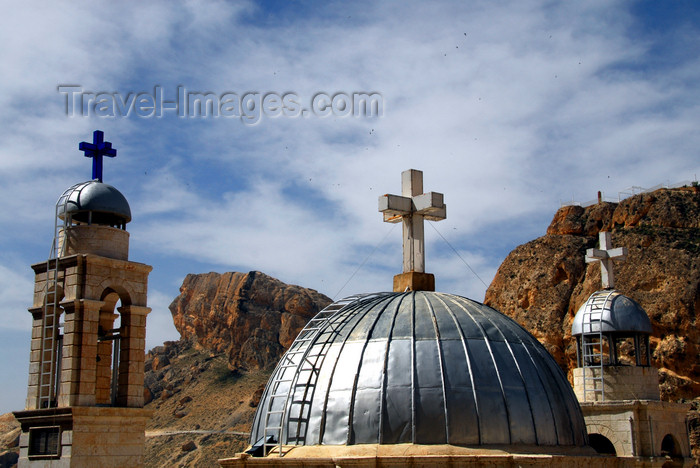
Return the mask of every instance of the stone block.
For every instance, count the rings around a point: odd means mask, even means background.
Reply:
[[[435,280],[434,275],[427,273],[415,272],[408,272],[394,276],[393,283],[393,292],[402,292],[407,290],[414,291],[435,291]]]
[[[73,299],[77,297],[78,288],[78,284],[72,284],[70,285],[66,285],[64,289],[65,298],[68,299]]]
[[[95,406],[95,402],[94,387],[92,390],[88,393],[80,393],[75,396],[75,406]]]
[[[144,370],[144,363],[142,362],[138,362],[130,361],[128,365],[128,371],[130,375],[130,376],[136,374],[143,374]]]
[[[61,432],[61,444],[64,445],[68,445],[72,444],[73,440],[73,431],[69,430],[65,430]]]
[[[131,337],[136,338],[145,339],[146,335],[146,331],[145,327],[141,326],[132,326],[131,333]]]
[[[59,394],[58,399],[58,405],[59,407],[63,407],[74,406],[77,400],[76,396],[73,394]]]
[[[76,322],[73,320],[66,320],[64,323],[64,335],[70,334],[76,332],[77,330],[76,326]]]
[[[90,386],[94,389],[96,378],[96,368],[90,368],[86,367],[81,368],[80,377],[81,381]]]
[[[143,407],[143,395],[139,395],[141,396],[131,396],[127,397],[127,399],[126,403],[128,407],[137,408]],[[143,390],[141,390],[141,393],[143,393]]]
[[[106,378],[108,381],[111,377],[111,367],[106,365],[99,365],[97,369],[97,375],[98,379],[102,378]]]
[[[76,346],[70,345],[66,345],[64,342],[64,345],[62,349],[62,362],[68,359],[72,359],[73,358],[78,354],[79,350]]]
[[[79,333],[71,332],[64,334],[63,341],[63,343],[64,349],[71,346],[75,346],[81,343],[81,337]]]
[[[71,356],[69,357],[64,357],[62,360],[62,372],[66,372],[68,373],[65,379],[62,375],[62,380],[70,381],[69,380],[77,380],[77,378],[73,376],[78,374],[77,373],[80,368],[80,360],[79,356]],[[72,352],[77,353],[77,350]]]
[[[91,378],[93,381],[95,377],[94,373],[94,369],[96,369],[96,355],[92,355],[94,356],[80,358],[78,366],[78,370],[79,368],[82,376],[84,371],[92,370]]]

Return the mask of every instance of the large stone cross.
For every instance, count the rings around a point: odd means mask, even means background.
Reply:
[[[117,150],[112,147],[112,142],[104,142],[104,135],[102,131],[96,130],[93,134],[93,143],[83,142],[79,143],[79,151],[85,152],[85,157],[89,157],[93,158],[92,175],[92,179],[95,180],[103,181],[103,156],[112,157],[116,157]]]
[[[413,272],[424,273],[425,269],[424,240],[424,227],[423,220],[438,221],[446,219],[446,206],[443,199],[443,194],[434,192],[423,193],[423,175],[422,171],[412,169],[402,172],[402,195],[384,195],[379,197],[379,211],[383,213],[384,221],[392,223],[403,222],[403,273]]]
[[[585,258],[586,263],[600,261],[601,267],[601,280],[603,288],[614,288],[614,283],[613,260],[616,259],[624,260],[627,254],[626,247],[612,248],[611,237],[611,233],[606,231],[601,231],[599,234],[600,249],[587,249]]]

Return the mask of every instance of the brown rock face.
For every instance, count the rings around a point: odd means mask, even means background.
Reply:
[[[180,294],[170,306],[175,326],[184,341],[188,341],[217,353],[226,352],[229,357],[229,365],[232,370],[262,369],[274,366],[308,320],[332,300],[314,290],[286,284],[262,273],[253,271],[248,273],[231,272],[222,274],[214,273],[187,275],[180,289]]]
[[[509,315],[531,332],[546,346],[565,371],[575,368],[575,348],[571,334],[571,323],[578,309],[594,291],[601,289],[599,263],[585,264],[585,250],[597,246],[597,235],[600,230],[612,230],[613,247],[628,247],[627,260],[615,262],[615,285],[618,290],[637,301],[647,311],[654,329],[652,340],[653,365],[661,370],[661,393],[663,399],[692,398],[700,394],[700,334],[695,320],[700,310],[700,192],[695,188],[675,190],[661,190],[631,197],[618,204],[602,203],[585,208],[568,206],[560,209],[555,215],[546,235],[521,246],[512,251],[500,267],[486,294],[485,303]]]

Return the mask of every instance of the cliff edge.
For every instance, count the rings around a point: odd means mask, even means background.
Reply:
[[[700,192],[696,186],[679,189],[663,189],[630,197],[618,203],[600,203],[588,207],[566,206],[558,210],[544,236],[519,246],[510,253],[500,267],[486,294],[485,303],[512,317],[540,340],[570,376],[576,362],[575,346],[571,334],[571,324],[576,312],[592,293],[601,288],[599,263],[585,264],[585,250],[597,246],[598,233],[602,230],[612,231],[613,246],[628,248],[627,260],[615,262],[616,289],[637,301],[648,313],[654,331],[651,339],[652,365],[660,369],[661,398],[665,400],[691,399],[700,395],[700,334],[696,321],[700,308]]]

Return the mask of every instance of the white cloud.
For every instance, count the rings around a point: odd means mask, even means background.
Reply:
[[[30,313],[26,310],[32,306],[34,283],[31,271],[27,266],[23,266],[19,267],[13,264],[7,265],[0,264],[0,320],[3,329],[22,330],[30,330],[33,322]]]
[[[129,198],[135,221],[129,225],[132,251],[152,255],[157,283],[150,286],[149,347],[167,334],[169,293],[187,268],[258,270],[333,295],[347,283],[340,295],[388,288],[401,263],[401,232],[383,223],[375,205],[380,194],[400,192],[400,172],[411,167],[424,170],[425,189],[445,193],[449,219],[436,226],[487,283],[513,244],[544,234],[546,227],[532,221],[551,218],[561,199],[589,200],[601,189],[610,197],[627,187],[692,179],[700,170],[697,156],[700,70],[692,51],[664,43],[640,26],[626,2],[544,2],[534,1],[409,4],[367,3],[280,6],[282,13],[266,9],[265,4],[191,1],[126,5],[103,2],[38,5],[24,2],[5,6],[0,23],[0,60],[3,64],[0,127],[0,196],[8,203],[2,248],[15,256],[0,267],[5,326],[27,327],[16,321],[15,308],[23,316],[31,295],[31,276],[17,272],[49,253],[55,201],[65,188],[90,176],[90,165],[76,149],[99,127],[120,153],[106,165],[106,179]],[[223,92],[295,92],[307,102],[315,92],[379,91],[385,99],[384,116],[375,120],[312,117],[265,119],[253,127],[234,119],[180,119],[171,114],[160,119],[67,117],[58,84],[78,84],[91,91],[140,92],[161,84],[170,96],[179,83],[192,90]],[[436,274],[439,288],[482,300],[484,287],[428,227],[427,268]],[[682,40],[698,36],[698,30],[688,23],[677,29]],[[660,64],[653,57],[672,48],[674,61]],[[351,275],[379,243],[379,247],[352,279]],[[504,223],[518,230],[495,233]]]
[[[162,345],[166,341],[173,341],[179,339],[179,334],[174,326],[172,316],[169,311],[168,307],[174,298],[160,292],[151,288],[148,295],[148,306],[152,309],[147,318],[147,324],[146,349],[149,350],[156,346]]]

